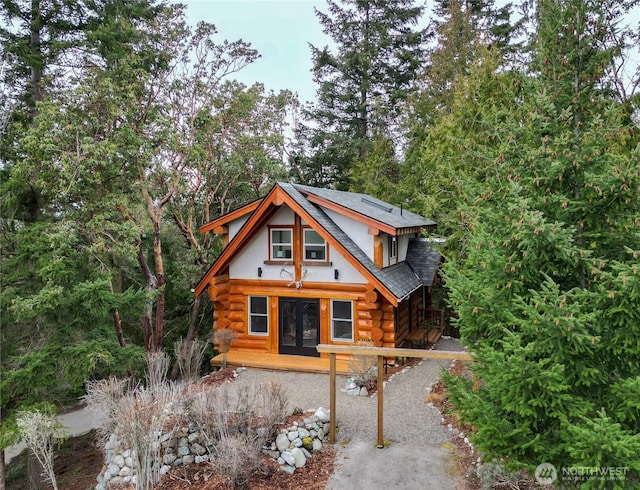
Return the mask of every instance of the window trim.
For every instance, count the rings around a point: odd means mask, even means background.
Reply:
[[[269,297],[260,295],[251,295],[247,297],[247,331],[249,335],[265,336],[269,336],[270,325],[269,324]],[[252,320],[254,316],[262,317],[266,318],[266,332],[257,332],[252,330]],[[252,298],[261,298],[265,299],[266,307],[266,313],[252,313]]]
[[[392,235],[388,235],[388,248],[389,262],[391,263],[392,260],[397,259],[397,253],[398,241],[396,236]]]
[[[275,226],[268,226],[269,232],[268,238],[269,240],[269,261],[277,261],[281,262],[292,261],[294,256],[294,230],[292,226],[282,225]],[[291,250],[291,257],[274,257],[274,249],[273,232],[276,231],[290,231],[291,241],[287,243],[285,242],[278,242],[278,245],[289,245]]]
[[[352,300],[338,299],[331,299],[331,315],[330,319],[331,335],[331,340],[335,342],[345,342],[354,343],[354,325],[354,305]],[[339,338],[335,338],[335,327],[334,323],[336,320],[341,321],[347,321],[347,320],[351,322],[351,339]],[[351,304],[350,305],[350,312],[351,318],[348,319],[344,318],[334,318],[334,305],[337,301]]]
[[[310,227],[304,227],[302,230],[302,237],[303,259],[304,262],[328,262],[328,243],[317,231]],[[307,246],[306,235],[307,231],[311,231],[315,233],[323,240],[324,244],[324,258],[306,258]],[[309,246],[317,247],[318,248],[322,246],[321,244],[309,244]]]

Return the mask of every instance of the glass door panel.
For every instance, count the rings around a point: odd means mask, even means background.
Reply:
[[[319,300],[313,299],[279,298],[279,332],[280,336],[279,345],[279,353],[286,354],[312,356],[320,356],[315,347],[319,342],[320,325],[319,318]]]

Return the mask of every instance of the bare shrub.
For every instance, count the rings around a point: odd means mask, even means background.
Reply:
[[[200,368],[203,361],[206,348],[206,344],[198,340],[188,341],[184,339],[174,342],[174,350],[181,377],[184,380],[196,380],[200,374]]]
[[[227,355],[233,342],[237,341],[238,335],[237,331],[227,328],[215,330],[213,338],[213,342],[217,349],[223,356],[222,368],[225,369],[227,364]]]
[[[527,479],[525,474],[521,471],[517,472],[509,472],[498,462],[493,461],[484,463],[475,470],[475,474],[470,475],[475,476],[482,490],[502,489],[517,490],[523,488],[530,488],[532,483]]]
[[[181,411],[186,422],[195,424],[199,429],[204,443],[210,449],[219,438],[217,409],[218,411],[220,404],[218,399],[220,392],[219,388],[205,385],[196,390],[193,390],[183,396],[181,400]]]
[[[161,444],[160,439],[163,434],[172,434],[177,428],[177,421],[172,414],[173,409],[177,404],[181,389],[180,385],[173,383],[141,388],[125,395],[120,401],[114,433],[116,439],[121,446],[132,450],[132,456],[137,474],[136,489],[148,490],[160,481],[161,457]]]
[[[262,444],[261,439],[256,434],[234,433],[229,433],[223,432],[215,447],[215,453],[212,462],[214,468],[221,474],[226,476],[231,482],[234,489],[238,490],[247,488],[249,480],[253,474],[259,467],[261,463],[260,457]]]
[[[88,409],[92,411],[95,415],[103,420],[97,431],[98,437],[98,445],[103,448],[111,435],[115,432],[120,406],[120,402],[129,389],[130,379],[120,379],[112,376],[108,378],[99,380],[91,380],[86,382],[86,393],[83,399]]]
[[[56,478],[54,470],[54,447],[62,443],[66,436],[63,426],[59,423],[54,415],[36,411],[32,412],[28,411],[23,411],[18,414],[16,421],[20,433],[29,449],[35,456],[42,468],[44,478],[51,483],[53,489],[58,490]]]
[[[104,450],[108,441],[112,440],[117,449],[130,449],[136,472],[136,489],[149,490],[160,481],[161,457],[161,446],[160,439],[164,433],[171,435],[176,429],[180,420],[179,415],[174,413],[183,389],[182,384],[166,382],[166,375],[169,365],[170,356],[153,353],[148,358],[147,386],[138,385],[132,388],[127,387],[129,380],[120,380],[113,378],[88,383],[85,399],[89,407],[105,415],[106,419],[100,432],[99,443]]]
[[[232,394],[225,386],[201,391],[185,402],[185,413],[187,418],[198,425],[201,435],[209,451],[211,464],[215,471],[226,476],[236,488],[244,488],[249,479],[261,464],[261,448],[275,433],[277,425],[282,422],[286,413],[288,403],[285,390],[279,383],[274,382],[253,387],[245,387]]]
[[[146,375],[147,381],[147,385],[149,388],[160,387],[165,384],[169,367],[171,362],[170,356],[162,351],[157,352],[151,352],[147,353],[147,371]]]
[[[358,386],[365,387],[369,392],[375,389],[377,381],[377,360],[376,356],[357,354],[350,356],[348,367],[350,376]],[[356,346],[374,347],[374,342],[370,339],[360,339],[356,341]]]

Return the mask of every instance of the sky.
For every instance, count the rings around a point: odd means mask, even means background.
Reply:
[[[331,39],[323,33],[320,23],[315,14],[314,7],[326,12],[326,2],[322,0],[175,0],[186,5],[187,22],[194,25],[199,21],[205,21],[216,25],[220,40],[226,39],[230,41],[241,39],[249,43],[260,53],[261,58],[236,74],[235,78],[241,82],[250,85],[257,82],[263,83],[266,89],[277,91],[288,89],[298,93],[301,103],[315,100],[316,85],[313,81],[311,72],[312,64],[309,43],[320,48],[331,44]],[[633,73],[633,68],[640,60],[640,56],[636,50],[628,73]],[[640,17],[640,8],[636,8],[630,20],[637,25]],[[496,0],[496,5],[503,4],[507,0]],[[430,16],[432,12],[428,8],[424,15]]]
[[[284,89],[289,89],[298,93],[301,103],[315,99],[316,86],[313,82],[311,72],[312,64],[309,43],[321,48],[330,43],[330,38],[323,34],[320,23],[315,15],[314,6],[325,11],[325,1],[307,0],[179,0],[187,6],[186,13],[188,22],[195,25],[198,21],[204,21],[214,24],[217,28],[220,40],[225,39],[232,41],[240,39],[249,43],[260,53],[261,58],[235,75],[236,79],[248,85],[258,82],[264,83],[266,89],[277,91]]]

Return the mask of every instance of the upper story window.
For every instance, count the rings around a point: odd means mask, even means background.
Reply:
[[[325,240],[314,230],[310,229],[304,229],[304,260],[309,261],[325,261],[327,254],[326,248],[327,248]]]
[[[389,235],[388,238],[388,246],[390,263],[397,258],[397,237],[395,236]]]
[[[293,234],[292,229],[274,228],[270,229],[271,251],[271,260],[290,260],[292,257],[293,244],[292,237]]]

